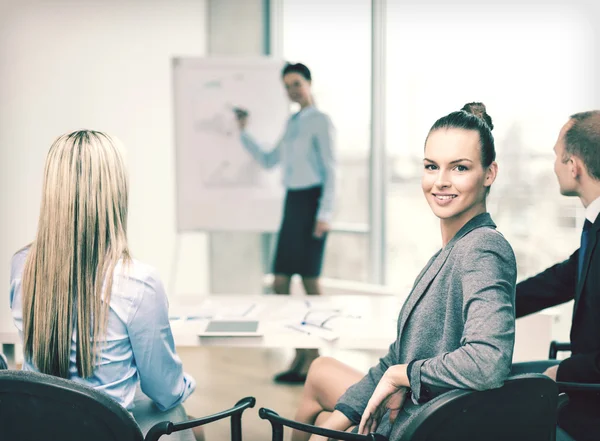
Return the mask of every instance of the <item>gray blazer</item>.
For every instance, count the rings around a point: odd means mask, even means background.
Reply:
[[[376,431],[387,436],[392,441],[399,438],[408,424],[422,409],[422,404],[446,391],[457,388],[479,390],[498,388],[509,375],[514,347],[516,262],[511,246],[498,231],[489,214],[485,213],[475,217],[465,224],[450,242],[433,256],[417,278],[411,292],[399,314],[396,341],[390,346],[388,354],[360,381],[349,388],[336,404],[336,408],[357,424],[376,386],[389,366],[409,363],[408,373],[412,397],[407,399],[395,423],[391,425],[386,413]]]

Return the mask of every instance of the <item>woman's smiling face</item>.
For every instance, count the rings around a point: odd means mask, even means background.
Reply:
[[[425,196],[434,214],[443,221],[458,222],[465,223],[473,217],[485,211],[485,201],[488,190],[495,178],[495,162],[485,170],[482,164],[480,139],[477,131],[453,128],[445,128],[435,130],[429,134],[425,147],[424,166],[422,180],[422,188]]]

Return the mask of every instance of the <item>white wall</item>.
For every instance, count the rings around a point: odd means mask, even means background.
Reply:
[[[121,139],[127,148],[131,191],[130,198],[129,231],[130,246],[135,257],[157,267],[168,286],[175,243],[175,194],[170,57],[204,55],[206,51],[206,0],[33,0],[0,0],[0,288],[0,331],[12,327],[8,306],[9,263],[13,252],[33,239],[38,218],[43,166],[46,153],[55,137],[70,130],[85,128],[107,131]],[[201,235],[183,240],[177,282],[188,284],[181,291],[201,291],[206,289],[207,269],[205,237]]]

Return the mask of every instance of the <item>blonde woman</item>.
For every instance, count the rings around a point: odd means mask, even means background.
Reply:
[[[125,165],[117,141],[102,132],[82,130],[59,137],[51,147],[46,160],[40,215],[35,239],[31,244],[15,254],[11,266],[10,303],[15,324],[23,341],[24,351],[24,370],[37,371],[87,384],[109,395],[133,414],[145,433],[155,422],[167,419],[186,419],[181,403],[195,390],[195,380],[183,371],[181,361],[176,354],[168,317],[167,297],[156,270],[131,258],[127,243],[128,186]],[[182,438],[194,436],[190,433],[185,433]]]

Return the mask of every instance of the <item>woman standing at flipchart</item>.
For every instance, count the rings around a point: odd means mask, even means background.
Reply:
[[[235,109],[244,147],[266,169],[280,164],[283,168],[283,183],[287,190],[283,219],[280,229],[273,268],[274,278],[274,291],[278,294],[289,294],[291,277],[295,274],[301,275],[306,294],[321,294],[319,280],[327,234],[330,229],[334,200],[336,174],[334,147],[334,129],[329,116],[315,108],[311,90],[311,72],[304,64],[286,64],[282,72],[282,79],[290,100],[300,105],[300,110],[289,118],[283,136],[272,151],[265,151],[256,143],[246,130],[249,114],[241,109]],[[275,376],[275,382],[303,383],[310,364],[318,355],[317,349],[298,350],[289,370]]]

